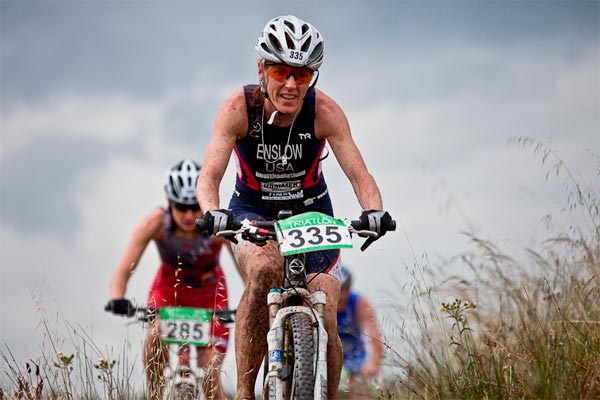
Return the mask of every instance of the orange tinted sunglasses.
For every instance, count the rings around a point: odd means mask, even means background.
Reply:
[[[308,68],[298,68],[290,67],[286,65],[276,64],[265,64],[267,75],[272,78],[278,82],[283,83],[291,76],[294,76],[295,80],[298,85],[302,85],[310,82],[312,78],[313,74],[312,70]]]

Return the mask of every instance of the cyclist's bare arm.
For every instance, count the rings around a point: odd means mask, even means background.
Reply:
[[[370,376],[374,375],[378,372],[382,357],[383,347],[375,313],[372,307],[367,300],[360,296],[357,302],[357,317],[359,326],[364,333],[371,344],[371,352],[369,362],[366,366]]]
[[[140,259],[149,242],[160,235],[163,224],[163,210],[156,209],[145,217],[138,225],[135,229],[126,248],[123,256],[113,276],[110,288],[110,299],[120,299],[124,298],[128,281],[133,272],[137,266]]]
[[[327,139],[337,159],[340,166],[351,183],[359,203],[363,210],[373,209],[378,210],[384,210],[379,189],[373,177],[369,172],[362,156],[352,137],[348,121],[343,111],[336,102],[317,89],[315,128],[317,137],[321,139]]]
[[[203,212],[219,209],[219,186],[228,164],[236,140],[244,136],[247,130],[248,122],[243,89],[240,89],[226,99],[218,111],[216,119],[212,138],[207,148],[197,185],[197,197]]]

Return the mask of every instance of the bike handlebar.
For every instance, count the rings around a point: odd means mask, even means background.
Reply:
[[[154,321],[157,311],[161,309],[148,306],[133,306],[131,315],[125,315],[131,318],[135,316],[138,321],[150,323]],[[235,322],[234,316],[235,316],[237,310],[228,310],[213,310],[214,317],[217,317],[220,322],[226,324]],[[107,302],[104,308],[105,311],[109,312],[113,311]]]
[[[218,237],[224,237],[236,243],[235,235],[241,234],[243,239],[248,240],[260,245],[265,244],[267,240],[276,240],[275,225],[277,221],[251,221],[247,219],[240,221],[236,219],[230,223],[232,229],[224,230],[220,230],[214,234]],[[369,230],[369,225],[359,220],[353,220],[347,222],[350,233],[358,234],[358,236],[368,238],[361,247],[362,252],[371,244],[380,237],[379,233]],[[213,224],[203,219],[198,219],[195,221],[197,230],[201,232],[207,231],[212,233],[213,228]],[[396,231],[396,221],[392,220],[388,227],[387,231]]]

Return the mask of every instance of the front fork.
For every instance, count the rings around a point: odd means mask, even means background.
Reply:
[[[324,326],[324,311],[326,300],[326,294],[320,290],[312,293],[305,289],[296,288],[283,292],[279,289],[271,289],[268,295],[269,323],[270,328],[267,335],[268,349],[266,362],[268,362],[267,375],[265,380],[264,397],[270,400],[283,400],[283,388],[282,383],[284,328],[287,317],[292,314],[302,312],[310,316],[312,321],[317,323],[317,329],[313,331],[313,343],[318,344],[318,351],[316,363],[314,394],[314,399],[321,399],[327,388],[327,348],[328,336]],[[289,306],[281,308],[283,303],[290,297],[299,295],[313,305],[312,309],[306,306]],[[318,321],[314,320],[313,310],[316,311]]]

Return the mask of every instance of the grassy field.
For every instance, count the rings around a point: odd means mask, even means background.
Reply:
[[[396,327],[405,352],[388,344],[387,359],[399,372],[382,387],[368,395],[372,398],[396,399],[600,399],[600,215],[597,188],[583,188],[575,177],[550,149],[529,139],[517,139],[516,144],[532,148],[555,178],[565,180],[565,213],[578,214],[580,222],[556,231],[533,247],[522,249],[526,256],[518,258],[489,241],[470,235],[471,250],[452,261],[470,269],[468,276],[446,276],[427,263],[416,263],[412,268],[412,300],[408,311],[402,311],[403,324]],[[9,349],[2,349],[2,373],[9,377],[10,386],[0,388],[0,399],[118,399],[143,398],[143,394],[135,393],[130,384],[132,362],[125,351],[113,357],[103,354],[82,331],[69,341],[82,344],[75,354],[61,354],[59,341],[47,327],[46,344],[47,353],[35,361],[21,362],[12,358]]]
[[[600,399],[600,209],[597,187],[583,187],[551,149],[531,139],[519,138],[514,144],[531,148],[549,170],[547,178],[564,180],[565,196],[564,213],[581,222],[562,227],[555,225],[552,216],[546,216],[544,223],[554,227],[551,236],[532,247],[521,249],[525,256],[519,260],[493,243],[469,234],[472,250],[452,261],[470,269],[468,276],[448,276],[434,271],[427,263],[415,265],[412,271],[413,291],[409,322],[398,327],[403,341],[408,344],[409,352],[401,354],[390,347],[388,354],[401,373],[373,397],[394,399]],[[600,160],[596,154],[596,178],[600,177]]]

